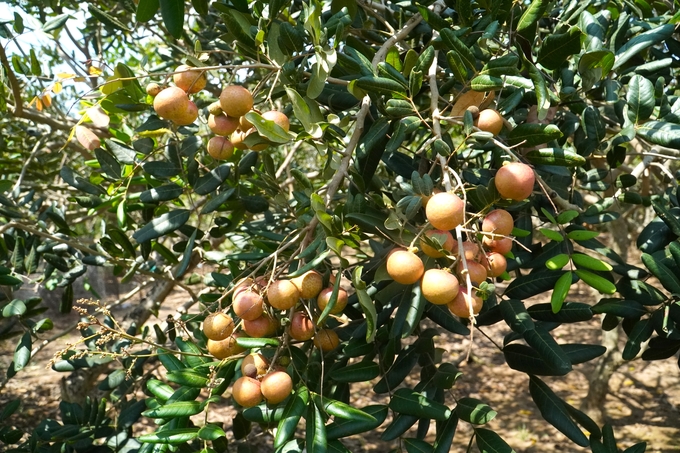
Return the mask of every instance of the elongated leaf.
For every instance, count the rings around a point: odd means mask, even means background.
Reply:
[[[326,427],[326,434],[328,439],[336,439],[370,431],[375,429],[385,421],[388,413],[388,407],[385,405],[372,405],[361,408],[362,411],[374,417],[375,421],[362,421],[338,419]]]
[[[42,29],[43,32],[48,33],[52,32],[61,28],[64,26],[70,17],[71,16],[67,14],[63,14],[46,22],[43,26]]]
[[[375,417],[340,401],[329,398],[323,397],[317,394],[313,394],[313,398],[316,405],[323,411],[329,415],[350,420],[364,421],[375,422]]]
[[[509,284],[504,293],[506,297],[522,300],[545,292],[552,289],[564,272],[560,271],[542,271],[532,273],[524,276],[518,277]]]
[[[680,294],[680,280],[669,268],[649,254],[644,253],[640,256],[643,262],[653,275],[657,277],[662,285],[670,292],[676,294]]]
[[[497,433],[491,430],[482,428],[475,428],[475,434],[477,446],[481,453],[516,453]]]
[[[232,167],[228,164],[224,164],[215,168],[208,173],[198,178],[196,182],[193,184],[195,192],[200,195],[206,195],[217,189],[228,177]]]
[[[549,367],[559,373],[568,373],[572,368],[570,359],[553,338],[548,331],[538,327],[533,330],[525,332],[523,335],[528,344],[536,350]]]
[[[651,317],[649,317],[641,320],[636,323],[628,336],[628,340],[622,353],[622,358],[625,360],[633,360],[640,352],[642,344],[649,339],[654,331],[653,323]]]
[[[580,52],[581,43],[580,43],[582,32],[577,26],[572,26],[567,33],[548,35],[542,43],[537,55],[537,62],[546,68],[552,70],[557,69],[569,56]]]
[[[579,344],[564,344],[560,346],[569,358],[572,364],[578,364],[590,361],[602,355],[606,352],[606,347],[601,345]]]
[[[306,447],[309,452],[314,452],[325,453],[327,446],[326,429],[323,417],[318,408],[315,404],[309,404],[306,418],[307,422],[306,427]]]
[[[636,301],[632,300],[618,299],[602,298],[597,304],[592,307],[592,312],[598,314],[606,313],[625,318],[634,318],[638,319],[648,313],[644,306]]]
[[[153,18],[158,10],[160,5],[159,0],[140,0],[137,7],[136,16],[136,20],[139,22],[146,22]]]
[[[653,201],[652,204],[654,210],[667,227],[677,236],[680,236],[680,221],[675,213],[669,210],[662,204],[657,201]]]
[[[160,8],[163,21],[168,31],[174,38],[179,39],[182,34],[184,22],[184,0],[160,0]]]
[[[309,399],[309,390],[305,387],[301,386],[296,391],[292,398],[290,398],[284,409],[283,415],[278,425],[274,443],[274,447],[278,448],[285,444],[294,434],[300,419],[304,412]]]
[[[553,291],[551,295],[551,308],[553,313],[558,313],[562,308],[564,301],[565,301],[572,284],[573,276],[571,272],[567,272],[558,279],[556,283]]]
[[[616,52],[616,60],[612,69],[616,70],[636,55],[645,49],[653,45],[663,42],[671,36],[674,31],[674,24],[666,24],[639,34],[631,39]]]
[[[16,372],[22,369],[27,365],[31,358],[32,338],[30,332],[27,332],[22,335],[21,339],[17,345],[14,352],[13,361],[13,370]]]
[[[476,70],[476,59],[472,50],[459,39],[452,29],[448,28],[440,30],[442,40],[447,47],[456,54],[459,59],[463,62],[466,67],[472,70]]]
[[[381,373],[377,363],[370,361],[364,361],[336,370],[330,373],[330,378],[338,382],[359,382],[368,381],[375,378]]]
[[[652,143],[676,149],[680,149],[680,125],[662,121],[656,121],[652,120],[636,126],[636,133],[642,138],[651,142]]]
[[[163,406],[145,411],[141,414],[147,417],[158,418],[188,417],[201,412],[201,403],[197,401],[181,401],[163,405]]]
[[[639,75],[634,75],[629,82],[627,96],[628,116],[629,120],[636,124],[643,122],[651,116],[654,110],[655,102],[654,85],[647,79]]]
[[[578,253],[572,254],[572,260],[577,266],[586,268],[591,270],[598,271],[610,271],[613,269],[611,265],[603,261],[584,254]]]
[[[199,427],[193,427],[191,428],[182,428],[170,429],[140,436],[138,439],[141,442],[155,444],[159,443],[163,444],[176,445],[186,443],[198,437]]]
[[[443,425],[438,426],[437,434],[435,440],[433,453],[447,453],[451,451],[452,441],[455,434],[458,423],[458,417],[454,412]]]
[[[190,387],[202,388],[206,386],[209,380],[204,376],[190,369],[179,369],[181,370],[170,371],[167,376],[167,379],[172,382],[182,385]]]
[[[538,21],[542,18],[550,4],[550,1],[546,0],[533,0],[529,6],[524,12],[517,23],[516,32],[532,44],[534,39],[538,25]]]
[[[529,330],[533,330],[535,327],[534,323],[521,300],[513,299],[507,299],[509,300],[504,300],[499,304],[501,312],[506,322],[511,329],[519,334],[523,334]]]
[[[546,303],[533,305],[527,309],[528,313],[535,319],[540,321],[564,323],[589,321],[593,316],[593,312],[589,304],[573,302],[567,302],[562,307],[560,311],[556,314],[552,309],[551,304]]]
[[[541,165],[550,165],[566,167],[575,167],[585,165],[586,159],[582,156],[570,150],[559,148],[541,148],[543,149],[529,151],[525,156],[531,163]]]
[[[162,403],[166,401],[171,397],[174,392],[174,389],[168,385],[156,379],[151,379],[146,382],[146,388]]]
[[[113,16],[91,4],[88,6],[88,10],[91,15],[103,24],[120,30],[126,32],[130,32],[130,30],[121,22]]]
[[[507,364],[512,369],[529,374],[545,376],[564,376],[569,372],[566,369],[556,370],[552,368],[544,361],[536,350],[526,345],[517,343],[511,343],[503,348],[503,353]]]
[[[133,238],[139,243],[155,239],[176,230],[185,224],[188,220],[191,214],[189,210],[183,209],[176,209],[160,216],[154,219],[139,230],[133,234]]]
[[[422,394],[407,388],[401,388],[394,393],[388,407],[398,413],[416,416],[420,418],[425,418],[443,421],[447,419],[451,414],[451,410],[444,405],[431,400]]]
[[[286,143],[292,139],[287,132],[280,126],[273,121],[266,119],[256,112],[252,111],[245,115],[247,120],[255,127],[260,135],[275,143]]]
[[[455,411],[459,418],[469,423],[478,425],[485,424],[491,421],[498,414],[490,406],[480,400],[468,397],[459,399],[455,409]]]
[[[405,448],[407,453],[430,453],[433,451],[433,447],[428,443],[422,440],[413,438],[405,438],[403,440]]]
[[[521,144],[525,147],[531,147],[561,138],[563,135],[558,126],[551,124],[524,123],[514,128],[508,135],[508,142],[513,145]]]
[[[571,440],[580,446],[585,447],[589,445],[589,441],[583,433],[570,417],[568,412],[563,402],[545,383],[535,376],[530,376],[530,383],[529,387],[532,398],[539,409],[543,418],[564,434]]]
[[[600,276],[586,270],[582,269],[577,269],[575,272],[576,275],[587,284],[597,290],[605,294],[614,294],[616,291],[616,286],[608,280]]]
[[[146,190],[140,194],[140,201],[146,203],[165,201],[176,199],[183,193],[183,188],[173,183]]]
[[[396,388],[409,374],[418,361],[417,347],[411,345],[401,350],[392,366],[385,375],[374,387],[374,391],[379,394],[382,393],[386,393],[392,389]]]
[[[211,441],[217,440],[218,438],[227,436],[224,430],[218,426],[211,424],[209,424],[202,427],[201,428],[198,433],[198,437],[201,439]]]

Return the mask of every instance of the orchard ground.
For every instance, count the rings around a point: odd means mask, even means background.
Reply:
[[[434,340],[450,362],[457,362],[463,374],[451,391],[455,397],[467,396],[484,400],[499,413],[490,424],[517,452],[537,453],[546,451],[575,452],[584,451],[543,420],[529,394],[527,374],[514,371],[505,365],[502,353],[477,330],[474,334],[471,358],[466,361],[470,340],[438,329],[441,334]],[[643,440],[648,442],[648,453],[680,452],[680,375],[675,360],[646,362],[638,360],[622,366],[611,379],[611,391],[606,400],[606,410],[621,449]],[[45,369],[53,354],[79,338],[76,331],[46,346],[20,375],[10,381],[0,395],[0,408],[11,399],[23,398],[23,409],[12,417],[13,423],[25,429],[33,428],[38,421],[48,418],[57,418],[60,398],[60,379],[67,375]],[[578,407],[588,391],[588,376],[595,366],[594,362],[574,366],[574,370],[564,378],[544,378],[550,387],[570,404]],[[554,332],[558,342],[599,343],[601,332],[599,314],[590,323],[564,324]],[[384,442],[379,439],[380,430],[343,441],[352,452],[383,452],[398,447],[397,441]],[[255,426],[246,443],[239,441],[230,442],[230,451],[237,451],[237,445],[249,446],[252,453],[272,452],[273,437]],[[376,395],[371,391],[372,383],[353,385],[353,405],[360,407],[370,404],[387,403],[387,396]],[[229,400],[211,407],[210,422],[223,422],[229,438],[233,441],[231,420],[235,413]],[[176,290],[165,302],[157,320],[152,318],[150,322],[160,322],[186,301],[186,294]],[[455,436],[452,451],[465,452],[472,433],[470,425],[460,422]],[[56,322],[52,333],[60,332],[77,322],[77,315],[60,315],[54,307],[48,315]],[[573,288],[568,300],[594,303],[597,297],[584,284]],[[11,360],[14,340],[0,342],[0,372],[4,374]],[[482,328],[498,344],[509,330],[505,324]],[[135,425],[137,430],[150,432],[154,429],[151,420],[143,418],[144,423]],[[419,376],[417,367],[406,382],[411,387],[417,383]],[[138,297],[126,303],[118,313],[128,310],[138,302]],[[417,424],[403,437],[415,437]],[[548,298],[533,297],[531,303],[547,302]],[[434,422],[426,440],[434,441]],[[453,397],[447,397],[447,404],[453,405]],[[162,366],[152,372],[162,374]],[[478,451],[474,442],[471,451]],[[230,398],[227,391],[223,397]]]

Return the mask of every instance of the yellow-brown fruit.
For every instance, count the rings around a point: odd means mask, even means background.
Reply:
[[[210,354],[219,359],[225,359],[241,353],[245,351],[245,349],[238,345],[236,339],[241,334],[235,333],[234,334],[221,341],[207,340],[207,348]]]
[[[218,116],[223,114],[219,101],[218,101],[211,103],[207,108],[209,114],[213,115]]]
[[[277,111],[266,111],[261,116],[267,120],[272,121],[283,129],[288,132],[290,128],[290,124],[289,120],[287,116],[281,112]]]
[[[177,73],[173,75],[173,81],[177,86],[189,94],[196,93],[204,89],[207,83],[207,77],[204,71],[185,65],[180,65],[176,70]]]
[[[479,248],[478,244],[470,241],[464,241],[462,245],[464,250],[465,256],[467,260],[476,260],[480,257],[481,253],[480,246]],[[453,251],[453,255],[458,256],[459,254],[459,248],[460,247],[456,246]]]
[[[275,280],[269,287],[267,291],[267,300],[271,306],[279,310],[288,310],[296,305],[300,298],[300,292],[296,285],[291,280]]]
[[[214,136],[209,140],[206,148],[209,155],[217,160],[225,160],[229,159],[233,155],[234,149],[234,145],[226,138],[222,136]]]
[[[304,312],[299,311],[294,313],[290,320],[291,322],[289,326],[289,333],[292,338],[299,341],[306,341],[310,339],[314,336],[314,324],[307,314]]]
[[[254,377],[260,376],[264,375],[267,371],[269,367],[269,362],[266,357],[259,353],[248,354],[242,361],[241,364],[241,371],[243,375]],[[254,371],[255,375],[251,376],[253,371],[249,370],[250,366]],[[250,374],[246,371],[251,371]]]
[[[455,299],[448,303],[448,307],[453,314],[461,318],[470,318],[470,305],[472,305],[473,314],[477,314],[482,310],[483,302],[481,298],[475,294],[474,296],[470,297],[468,293],[468,288],[462,287]]]
[[[475,261],[467,261],[467,265],[470,278],[471,282],[479,284],[485,281],[487,277],[487,269],[481,264]],[[460,278],[461,282],[465,282],[466,280],[464,273],[464,267],[462,261],[459,261],[457,268],[457,272]]]
[[[243,320],[242,328],[245,333],[254,338],[259,338],[270,337],[274,335],[278,328],[278,321],[265,314],[253,320]]]
[[[241,279],[234,288],[232,296],[234,298],[241,292],[248,289],[251,289],[255,283],[255,281],[251,278],[249,277]]]
[[[293,387],[293,382],[291,377],[284,371],[273,371],[262,378],[260,389],[263,396],[267,403],[273,405],[277,404],[283,401],[291,394]]]
[[[198,117],[198,109],[196,105],[193,101],[189,101],[187,108],[184,112],[171,120],[176,124],[182,126],[190,125],[194,123]]]
[[[504,255],[508,253],[512,248],[512,239],[506,238],[493,239],[486,235],[483,239],[483,244],[488,250]]]
[[[162,90],[162,88],[159,84],[155,83],[150,83],[146,86],[145,90],[147,94],[153,97],[157,96]]]
[[[235,117],[241,117],[250,111],[253,107],[254,102],[251,93],[244,87],[237,85],[231,85],[224,88],[219,97],[220,105],[222,109],[228,116]]]
[[[239,117],[239,128],[243,131],[247,132],[248,131],[255,126],[244,116]]]
[[[476,126],[483,131],[492,133],[494,136],[499,134],[501,132],[504,123],[503,118],[498,112],[492,109],[486,109],[479,112],[478,118],[476,122]]]
[[[437,305],[444,305],[450,302],[457,296],[459,289],[459,283],[457,277],[443,269],[428,269],[423,275],[421,282],[421,290],[424,298],[430,302]]]
[[[487,255],[488,269],[488,276],[493,277],[498,277],[506,271],[507,267],[507,261],[505,257],[499,253],[495,252],[492,252]]]
[[[387,271],[391,278],[397,282],[406,285],[412,284],[418,281],[423,274],[424,270],[424,266],[422,261],[416,254],[406,250],[395,250],[387,257]]]
[[[218,135],[227,136],[233,133],[238,127],[238,120],[232,117],[222,114],[216,115],[210,114],[207,123],[212,132]]]
[[[334,330],[330,329],[320,329],[314,337],[314,343],[316,347],[325,352],[329,352],[336,348],[339,344],[339,338],[337,334]]]
[[[444,192],[433,195],[427,203],[426,212],[427,220],[431,223],[434,228],[442,230],[452,230],[463,222],[465,206],[462,200],[455,194],[447,192]]]
[[[335,304],[330,312],[332,314],[338,314],[342,312],[346,306],[348,302],[348,296],[347,292],[343,288],[339,288],[337,299]],[[322,290],[319,294],[317,298],[317,304],[320,310],[324,310],[328,304],[332,295],[333,289],[331,286]]]
[[[424,235],[441,244],[441,248],[449,253],[453,253],[456,242],[452,235],[449,231],[441,230],[428,230]],[[420,245],[423,252],[429,257],[438,258],[445,256],[446,255],[437,249],[428,245],[425,241],[421,240]]]
[[[231,136],[231,141],[235,148],[242,150],[244,150],[248,149],[247,145],[244,142],[244,141],[246,137],[246,133],[240,130],[236,130]]]
[[[245,290],[239,292],[233,299],[232,308],[237,316],[244,320],[254,320],[262,315],[264,302],[263,297],[258,292],[251,290]]]
[[[511,214],[507,211],[502,209],[496,209],[489,212],[485,217],[482,223],[482,231],[505,236],[511,234],[514,226],[514,221]]]
[[[251,378],[246,376],[242,376],[234,382],[232,389],[232,397],[239,405],[246,408],[258,405],[262,400],[262,394],[260,388],[260,382],[256,379]]]
[[[535,181],[535,176],[531,167],[525,164],[517,162],[513,162],[502,166],[497,172],[494,179],[496,187],[500,195],[504,198],[511,199],[515,201],[521,201],[529,197],[532,193]]]
[[[153,104],[155,112],[162,118],[173,121],[186,115],[190,101],[186,93],[181,89],[177,87],[169,87],[164,89],[156,95]]]
[[[234,330],[234,323],[232,318],[228,315],[220,312],[221,313],[214,313],[205,318],[203,325],[203,331],[207,338],[211,340],[218,341],[224,340],[232,334]]]
[[[304,299],[316,298],[323,288],[323,276],[312,269],[304,274],[294,278],[291,281],[298,289],[300,293],[300,297]]]

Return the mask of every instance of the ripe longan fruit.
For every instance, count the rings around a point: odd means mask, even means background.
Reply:
[[[489,236],[485,236],[482,241],[484,246],[492,252],[496,252],[502,255],[508,254],[512,248],[513,243],[512,239],[506,237],[497,239],[493,239]]]
[[[476,125],[480,130],[491,133],[495,136],[499,134],[502,129],[504,124],[503,117],[496,111],[492,109],[486,109],[479,112],[479,115],[476,121]]]
[[[479,284],[485,281],[487,277],[487,269],[481,264],[475,261],[467,261],[467,265],[470,278],[471,282]],[[464,267],[462,261],[460,261],[457,266],[457,272],[462,282],[466,282],[466,278],[464,274]]]
[[[198,109],[196,105],[193,101],[189,101],[187,108],[184,112],[171,120],[176,124],[182,126],[190,125],[194,123],[198,117]]]
[[[211,138],[208,142],[206,147],[208,154],[212,157],[217,160],[226,160],[230,158],[233,154],[234,150],[234,146],[229,140],[222,136],[217,135]]]
[[[247,408],[256,406],[261,402],[263,397],[260,388],[261,386],[259,381],[250,377],[242,376],[234,382],[232,389],[232,398],[241,406]]]
[[[252,95],[246,88],[238,85],[229,85],[223,89],[219,97],[220,106],[227,115],[233,117],[240,117],[252,110],[254,102]]]
[[[393,251],[388,255],[387,262],[387,271],[392,279],[399,283],[407,285],[412,284],[419,280],[424,271],[424,265],[421,259],[413,252],[403,249],[398,249]]]
[[[232,318],[228,315],[220,312],[211,314],[204,320],[203,327],[203,331],[207,338],[211,340],[218,341],[224,340],[232,334],[234,330],[234,323]]]
[[[269,367],[269,362],[265,356],[259,353],[254,353],[248,355],[242,360],[240,369],[243,375],[253,377],[261,376],[265,374]],[[254,373],[254,375],[250,375]]]
[[[512,216],[508,211],[501,209],[496,209],[489,212],[484,218],[482,224],[482,231],[505,236],[511,234],[514,226],[514,220]]]
[[[173,80],[175,84],[184,91],[190,94],[196,93],[204,89],[207,83],[207,78],[205,72],[199,69],[193,68],[187,65],[181,65],[176,68],[176,72],[173,76]]]
[[[423,275],[421,282],[421,290],[424,298],[435,305],[444,305],[450,302],[457,296],[459,289],[459,283],[457,277],[443,269],[428,269]]]
[[[264,301],[262,296],[258,292],[247,289],[248,290],[241,291],[233,298],[232,307],[236,315],[243,320],[254,320],[262,315],[264,307]]]
[[[218,359],[225,359],[241,353],[246,349],[238,345],[236,340],[240,335],[239,333],[235,333],[225,339],[220,341],[216,341],[208,339],[207,346],[209,353]]]
[[[314,337],[314,342],[315,346],[324,352],[329,352],[336,348],[339,344],[339,338],[337,334],[334,330],[330,329],[320,329]]]
[[[238,127],[238,120],[232,117],[222,114],[217,115],[209,114],[207,123],[211,131],[217,135],[223,136],[227,136],[233,133]]]
[[[336,302],[333,308],[330,312],[332,314],[338,314],[342,312],[346,306],[348,302],[348,294],[344,289],[340,288],[339,289],[337,297]],[[328,304],[332,295],[333,291],[333,287],[329,287],[322,290],[319,294],[317,298],[317,304],[320,310],[324,310]]]
[[[297,286],[291,280],[275,280],[269,287],[267,291],[267,300],[271,306],[279,310],[288,310],[296,305],[300,298],[300,292]]]
[[[304,299],[316,298],[323,288],[323,276],[314,270],[310,270],[302,275],[294,278],[291,281],[298,289],[300,293],[300,297]]]
[[[299,341],[306,341],[310,339],[314,336],[314,324],[307,314],[306,312],[296,311],[291,318],[289,328],[289,333],[292,338]]]
[[[442,192],[432,196],[428,202],[426,208],[426,214],[427,220],[431,223],[434,228],[442,230],[452,230],[463,222],[465,206],[462,200],[455,194],[447,192]]]
[[[241,131],[245,131],[246,132],[253,128],[254,127],[252,123],[244,116],[239,117],[239,127]]]
[[[525,164],[518,162],[514,162],[503,165],[497,172],[494,179],[496,187],[500,195],[504,198],[516,201],[521,201],[529,197],[533,191],[535,180],[535,176],[531,167]]]
[[[277,320],[265,314],[253,320],[243,320],[242,325],[243,331],[251,337],[254,338],[263,338],[273,336],[277,331],[279,324]]]
[[[168,87],[159,92],[154,99],[153,106],[156,113],[162,118],[173,121],[178,118],[185,116],[188,109],[190,101],[186,93],[181,89],[177,87]]]
[[[260,389],[263,396],[267,403],[273,405],[277,404],[283,401],[292,393],[293,385],[292,378],[284,371],[274,371],[266,375],[265,375],[261,382]]]
[[[457,244],[452,234],[449,231],[441,230],[428,230],[424,235],[441,244],[441,248],[451,254]],[[421,250],[428,256],[434,258],[439,258],[445,256],[445,254],[427,244],[426,242],[421,239],[420,246]]]
[[[464,287],[461,287],[459,293],[452,301],[448,303],[448,307],[453,314],[461,318],[465,318],[466,319],[470,317],[470,313],[469,306],[472,305],[473,314],[477,314],[481,311],[483,304],[482,299],[478,296],[476,294],[470,297],[468,289]]]
[[[157,96],[162,90],[163,88],[158,84],[153,82],[146,85],[145,90],[147,94],[153,97]]]
[[[287,116],[281,112],[277,111],[266,111],[261,116],[267,120],[272,121],[283,129],[288,132],[290,128],[290,124],[289,120]]]
[[[246,137],[246,133],[241,130],[236,130],[231,136],[231,141],[235,148],[237,149],[244,150],[248,149],[247,145],[244,142],[244,141]]]
[[[488,267],[488,276],[495,278],[500,276],[506,271],[507,267],[507,261],[505,257],[501,254],[496,252],[492,252],[487,255]]]

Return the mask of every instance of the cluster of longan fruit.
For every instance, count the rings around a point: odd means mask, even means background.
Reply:
[[[189,99],[189,94],[194,94],[199,92],[204,89],[207,83],[207,78],[205,72],[199,69],[183,65],[177,67],[172,79],[176,86],[162,87],[156,83],[151,83],[147,85],[146,90],[147,94],[154,97],[153,106],[155,111],[160,117],[171,121],[176,124],[181,126],[193,124],[198,117],[198,109],[195,103]]]
[[[324,287],[324,279],[322,275],[312,270],[294,278],[273,280],[270,285],[265,277],[247,278],[238,283],[233,290],[231,308],[234,314],[241,320],[240,330],[236,331],[234,319],[224,312],[213,313],[205,318],[202,329],[208,339],[207,344],[208,351],[217,359],[226,359],[242,353],[246,350],[238,345],[237,339],[240,335],[256,338],[276,336],[280,329],[279,318],[288,315],[280,313],[292,311],[287,328],[287,334],[291,339],[304,342],[312,339],[317,348],[325,352],[335,349],[339,343],[339,338],[335,330],[324,328],[318,329],[306,309],[298,304],[304,299],[315,299],[319,310],[323,311],[331,299],[333,287]],[[261,353],[247,355],[241,366],[242,376],[234,383],[232,393],[234,398],[241,406],[250,407],[260,403],[263,398],[270,404],[277,404],[285,399],[292,391],[292,381],[289,375],[276,364],[271,365]],[[348,293],[341,287],[330,314],[340,314],[348,302]]]
[[[478,314],[483,305],[483,301],[476,293],[475,288],[489,277],[495,278],[501,276],[507,268],[506,254],[510,252],[512,245],[511,233],[515,224],[512,215],[504,209],[495,209],[487,213],[482,220],[482,248],[475,242],[468,240],[460,244],[450,232],[464,222],[465,204],[455,193],[441,192],[433,195],[426,201],[425,210],[426,218],[434,229],[425,231],[424,235],[441,245],[437,249],[421,238],[420,247],[425,255],[434,258],[448,257],[455,262],[454,274],[449,268],[431,268],[426,270],[423,261],[417,254],[417,248],[409,249],[399,248],[391,251],[387,258],[387,272],[394,281],[407,285],[419,282],[423,297],[431,303],[439,305],[447,305],[452,313],[461,318],[469,318],[471,313]],[[533,190],[535,178],[532,168],[522,163],[510,163],[499,169],[494,180],[497,189],[501,197],[517,201],[525,200]],[[465,261],[459,255],[460,245],[464,253]],[[467,288],[468,275],[473,288]]]

